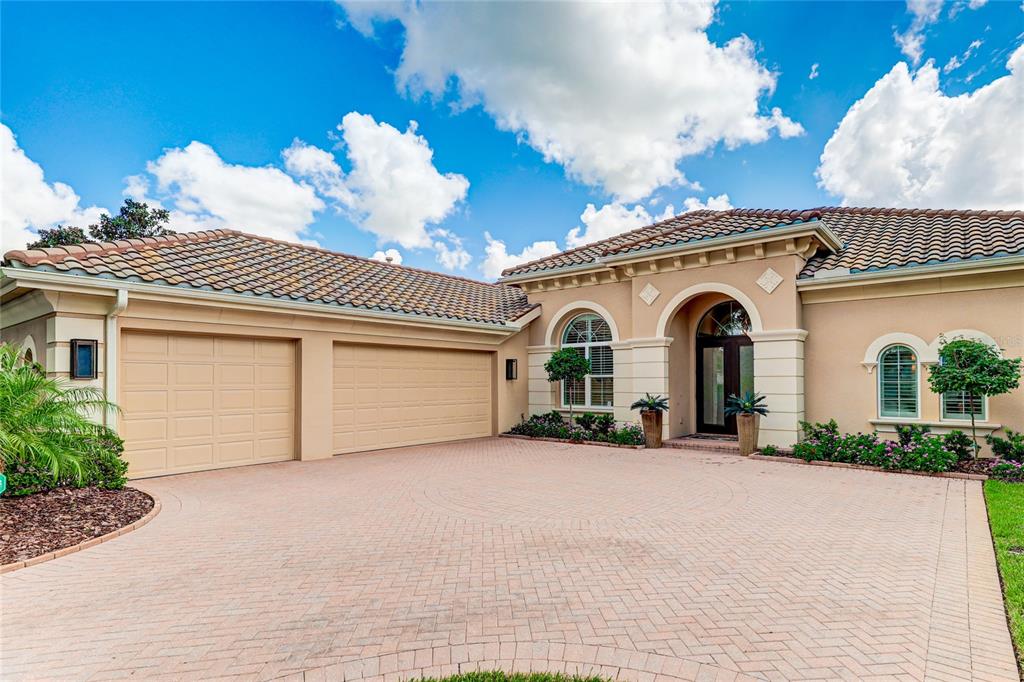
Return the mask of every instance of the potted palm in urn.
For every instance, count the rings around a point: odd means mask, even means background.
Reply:
[[[769,411],[764,404],[765,396],[747,390],[742,396],[732,395],[727,398],[724,414],[736,418],[740,454],[746,456],[754,452],[757,447],[759,431],[759,420],[762,415],[767,415]]]
[[[654,396],[648,393],[644,398],[636,401],[631,405],[631,409],[640,410],[647,448],[660,448],[662,444],[662,424],[663,420],[662,413],[669,409],[668,399],[662,395]]]

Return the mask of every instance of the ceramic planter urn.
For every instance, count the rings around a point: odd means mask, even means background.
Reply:
[[[740,454],[744,456],[750,455],[757,449],[759,430],[759,426],[760,414],[752,413],[754,414],[742,414],[736,415],[736,421]]]
[[[641,416],[647,448],[660,448],[662,445],[662,412],[655,410],[641,410]]]

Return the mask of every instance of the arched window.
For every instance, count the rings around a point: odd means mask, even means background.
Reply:
[[[607,322],[598,315],[589,313],[576,316],[566,327],[562,337],[562,347],[574,348],[591,361],[591,373],[583,381],[563,382],[562,391],[563,406],[602,407],[612,407],[614,399],[613,390],[613,353],[610,344],[612,340],[611,330]]]
[[[704,315],[698,326],[698,336],[741,336],[751,330],[751,322],[745,309],[737,301],[727,301],[716,305]]]
[[[917,354],[910,348],[903,345],[893,345],[886,348],[879,354],[878,369],[879,416],[887,418],[915,418],[919,416],[918,401],[918,393],[919,375]]]

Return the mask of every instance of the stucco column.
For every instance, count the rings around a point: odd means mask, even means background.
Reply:
[[[630,362],[624,367],[630,379],[627,383],[627,389],[621,395],[616,385],[616,419],[622,421],[639,421],[639,413],[630,409],[631,403],[647,394],[669,396],[669,347],[672,342],[671,337],[653,337],[647,338],[632,339],[620,345],[630,347]],[[664,437],[668,437],[670,421],[667,412],[664,419]],[[620,370],[617,356],[615,369],[617,384]]]
[[[798,441],[800,432],[799,422],[805,420],[804,391],[804,342],[809,332],[799,329],[747,332],[754,343],[754,377],[755,391],[765,395],[769,414],[761,420],[758,446],[771,445],[788,448]]]
[[[552,385],[548,380],[544,365],[558,347],[544,345],[542,346],[527,346],[528,362],[528,407],[530,415],[545,413],[555,409],[552,396],[554,391]]]
[[[327,458],[333,456],[333,340],[329,334],[309,334],[298,341],[299,385],[299,459],[306,460]]]
[[[633,384],[633,349],[630,341],[625,342],[613,342],[611,346],[613,354],[613,372],[614,382],[613,405],[615,422],[636,421],[636,416],[629,408],[634,399]]]

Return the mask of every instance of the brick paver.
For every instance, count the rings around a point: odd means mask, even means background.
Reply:
[[[211,677],[390,680],[484,667],[593,672],[622,680],[877,679],[1017,679],[979,483],[747,460],[734,456],[673,450],[639,451],[501,439],[481,440],[153,479],[137,484],[161,497],[164,509],[149,525],[105,544],[0,577],[0,676],[4,679],[186,679]]]

